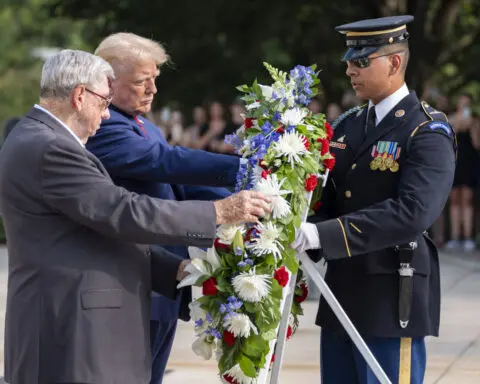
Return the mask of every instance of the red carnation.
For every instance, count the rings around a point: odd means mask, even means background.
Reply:
[[[308,296],[309,291],[308,290],[308,286],[303,282],[300,286],[302,293],[300,296],[296,296],[295,299],[295,300],[297,303],[301,303],[305,301]]]
[[[238,384],[238,383],[234,378],[229,375],[224,375],[223,378],[229,383],[234,384]]]
[[[293,330],[291,326],[289,324],[287,331],[286,338],[288,341],[291,337],[293,333]]]
[[[285,287],[288,283],[289,279],[289,275],[286,269],[285,270],[285,266],[282,266],[282,267],[276,270],[274,274],[274,279],[277,280],[280,286]]]
[[[333,158],[326,159],[324,160],[324,164],[327,169],[332,170],[334,168],[336,160],[334,156]]]
[[[305,181],[305,188],[308,192],[312,191],[316,188],[317,184],[317,177],[314,175],[310,175]]]
[[[329,151],[329,141],[326,139],[321,139],[321,154],[322,156],[328,153]]]
[[[333,129],[331,125],[329,124],[331,123],[325,122],[325,127],[327,135],[328,140],[331,140],[333,136]]]
[[[282,134],[285,132],[285,131],[282,125],[280,125],[276,130],[277,133]]]
[[[214,242],[214,245],[215,249],[220,250],[228,250],[229,248],[230,247],[226,244],[221,243],[219,238],[216,238]]]
[[[271,364],[274,363],[275,359],[275,354],[273,354],[272,353]]]
[[[226,330],[225,330],[223,334],[223,338],[226,344],[230,346],[233,346],[235,342],[236,338],[235,338],[234,334]]]
[[[268,175],[273,171],[270,170],[264,170],[263,172],[262,170],[261,176],[263,179],[267,179]]]
[[[244,125],[245,123],[245,129],[248,129],[253,127],[255,119],[251,118],[245,118]]]
[[[258,164],[261,168],[266,169],[268,168],[266,168],[267,166],[267,162],[262,159],[259,159],[258,162]]]
[[[211,277],[203,283],[202,288],[202,294],[205,296],[213,295],[211,296],[213,296],[217,294],[218,290],[216,285],[216,281],[214,277]]]
[[[321,207],[323,203],[321,201],[317,201],[314,205],[313,209],[315,210],[313,211],[318,211]]]
[[[302,136],[302,141],[307,151],[311,150],[310,149],[310,143],[308,139],[304,136]]]

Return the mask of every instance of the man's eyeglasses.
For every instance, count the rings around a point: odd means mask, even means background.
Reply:
[[[348,60],[346,61],[351,63],[355,66],[359,68],[366,68],[370,66],[372,60],[376,59],[376,58],[388,56],[395,54],[403,53],[405,51],[396,51],[398,52],[393,52],[385,54],[372,57],[363,57],[356,59]]]
[[[111,103],[112,99],[112,97],[106,97],[99,94],[87,88],[85,88],[85,90],[94,95],[102,99],[104,103],[104,109],[107,109]]]

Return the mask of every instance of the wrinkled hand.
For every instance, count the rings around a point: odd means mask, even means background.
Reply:
[[[220,200],[214,202],[217,220],[217,224],[255,223],[258,222],[258,218],[266,215],[271,212],[270,203],[271,199],[258,192],[252,191],[242,191],[227,198]]]
[[[179,266],[177,273],[176,280],[180,282],[181,281],[186,277],[189,275],[189,274],[190,273],[185,271],[185,267],[190,263],[191,263],[191,260],[183,260]]]
[[[307,250],[320,248],[320,241],[317,228],[315,224],[311,223],[302,223],[300,227],[296,232],[296,236],[295,239],[291,245],[291,247],[295,249],[298,254]]]

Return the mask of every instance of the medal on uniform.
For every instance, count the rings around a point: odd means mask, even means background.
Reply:
[[[371,154],[373,158],[370,163],[370,168],[374,171],[376,170],[385,171],[389,170],[393,173],[398,172],[399,168],[399,164],[397,160],[400,154],[400,148],[396,142],[383,141],[379,141],[372,149]]]

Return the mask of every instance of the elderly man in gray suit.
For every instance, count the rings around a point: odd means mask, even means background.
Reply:
[[[269,211],[268,200],[258,193],[244,192],[216,202],[186,202],[165,201],[135,194],[114,185],[100,162],[84,148],[85,141],[98,129],[101,120],[109,117],[110,88],[109,81],[114,78],[113,70],[107,62],[86,52],[65,50],[50,58],[43,67],[40,104],[34,106],[7,139],[0,155],[0,208],[5,221],[9,255],[9,273],[5,341],[5,378],[11,384],[49,384],[58,383],[107,384],[145,384],[149,382],[151,365],[149,343],[149,304],[151,288],[171,297],[175,297],[177,280],[183,277],[184,262],[162,249],[152,251],[135,243],[187,244],[206,247],[212,245],[217,224],[255,221]]]

